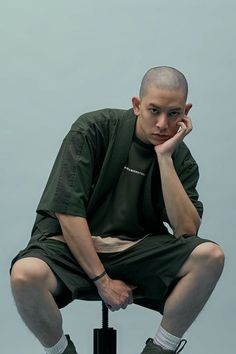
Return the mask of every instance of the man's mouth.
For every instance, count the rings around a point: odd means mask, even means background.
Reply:
[[[156,133],[153,133],[151,134],[161,139],[165,139],[168,138],[168,135]]]

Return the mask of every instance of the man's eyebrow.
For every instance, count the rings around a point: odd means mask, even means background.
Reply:
[[[150,106],[160,109],[160,107],[153,103],[149,103],[149,107]]]
[[[178,111],[182,111],[184,109],[180,107],[172,107],[174,108],[170,107],[170,110]]]
[[[168,110],[182,111],[182,107],[168,107]],[[153,103],[150,103],[149,106],[152,107],[159,109],[162,109],[160,107]]]

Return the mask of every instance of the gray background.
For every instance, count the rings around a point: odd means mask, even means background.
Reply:
[[[189,101],[193,103],[191,114],[195,130],[185,139],[199,163],[201,172],[199,191],[205,206],[205,214],[200,234],[213,239],[222,245],[227,259],[225,270],[214,294],[203,312],[186,335],[189,343],[184,352],[188,354],[232,352],[234,347],[235,311],[235,275],[234,236],[236,228],[235,201],[235,105],[235,66],[236,58],[235,35],[235,1],[177,0],[122,0],[118,1],[106,0],[95,1],[25,0],[1,0],[0,5],[0,50],[1,172],[1,274],[0,291],[1,352],[7,354],[43,354],[42,348],[21,322],[10,294],[8,270],[10,261],[19,249],[23,248],[28,240],[35,215],[35,210],[62,139],[77,116],[87,111],[105,107],[129,108],[132,96],[137,95],[141,78],[146,70],[155,65],[170,65],[178,68],[186,74],[190,88]],[[111,313],[111,325],[118,329],[118,354],[139,354],[147,337],[155,335],[161,316],[154,312],[132,305],[125,311]],[[63,311],[65,333],[70,333],[80,353],[92,354],[92,329],[100,324],[100,304],[76,301]]]

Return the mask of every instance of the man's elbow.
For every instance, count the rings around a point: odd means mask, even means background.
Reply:
[[[199,220],[191,221],[192,222],[187,222],[179,226],[179,227],[175,229],[175,234],[176,236],[187,235],[194,235],[196,236],[198,232],[201,223],[201,219],[199,217]]]

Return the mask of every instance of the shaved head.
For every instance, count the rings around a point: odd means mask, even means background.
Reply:
[[[166,66],[161,66],[159,67],[155,67],[148,70],[144,76],[141,83],[139,96],[141,100],[146,94],[148,89],[153,86],[161,89],[173,91],[179,90],[183,91],[184,96],[186,101],[188,92],[188,86],[187,81],[185,77],[181,72],[174,68]]]

